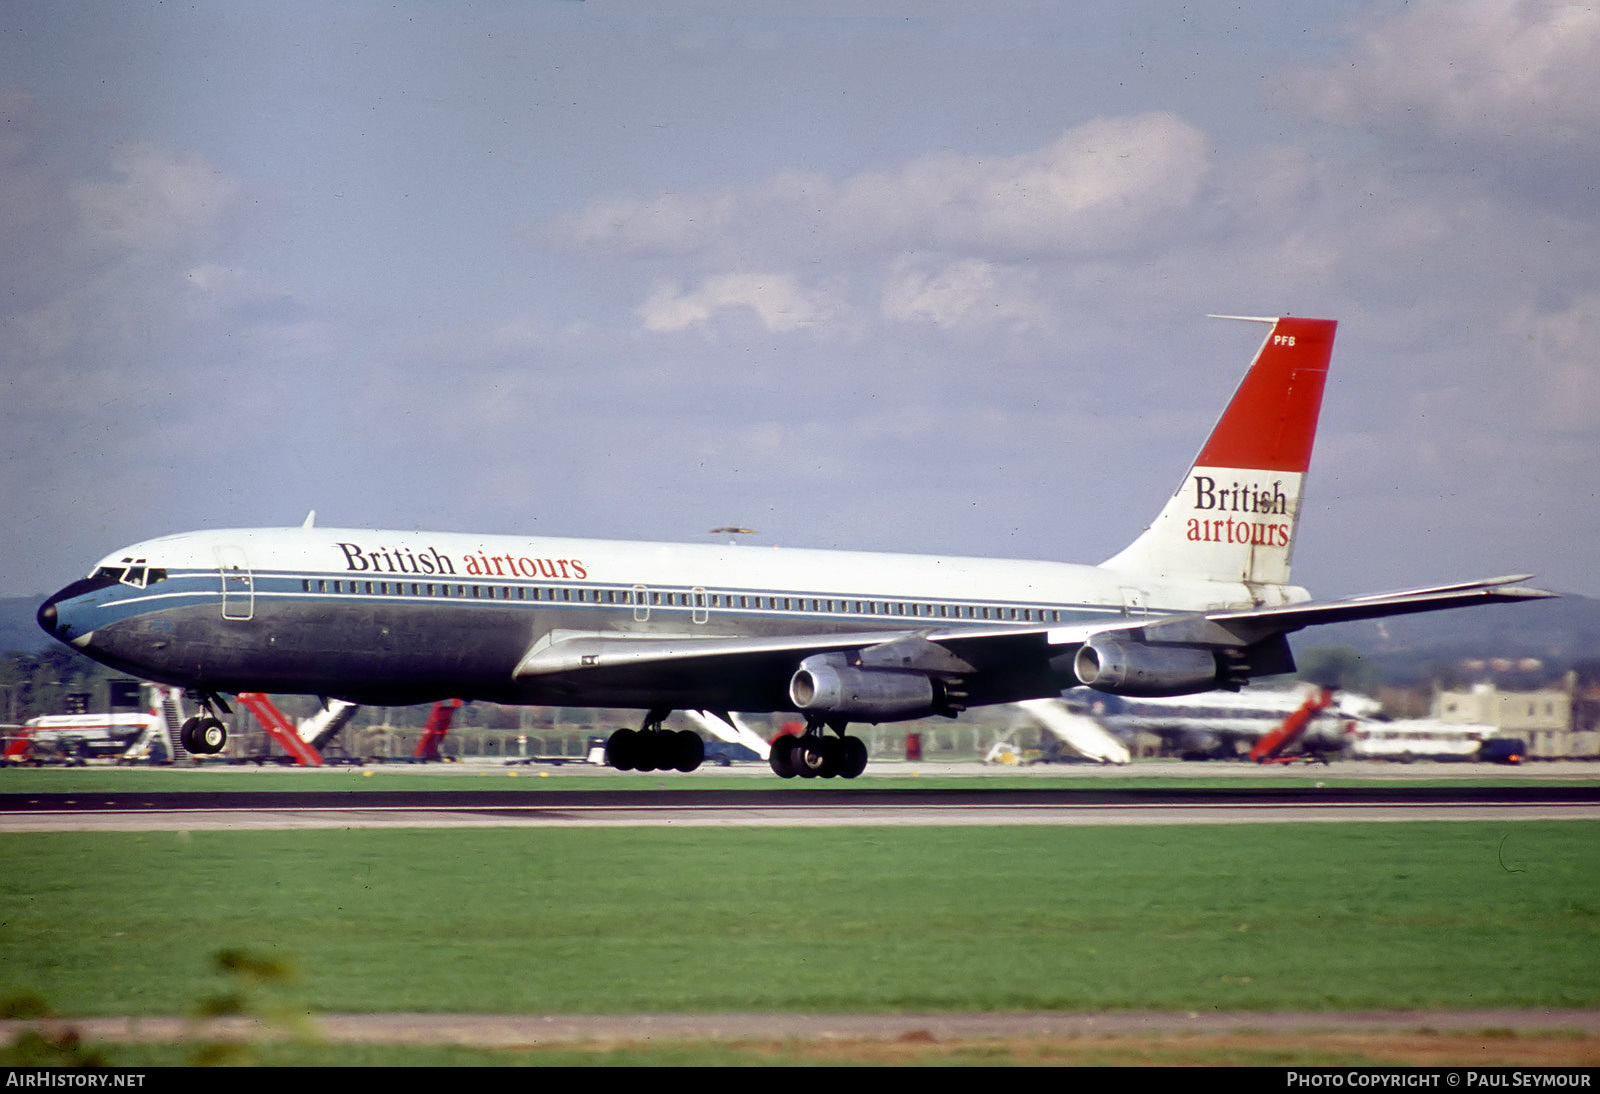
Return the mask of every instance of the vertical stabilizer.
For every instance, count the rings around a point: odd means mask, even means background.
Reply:
[[[1287,585],[1300,508],[1302,483],[1309,465],[1336,325],[1331,319],[1278,318],[1262,320],[1273,325],[1250,368],[1180,486],[1152,524],[1133,543],[1102,566],[1147,577],[1202,579],[1260,585]]]

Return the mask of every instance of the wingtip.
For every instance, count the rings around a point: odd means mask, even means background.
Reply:
[[[1494,588],[1491,593],[1497,598],[1512,600],[1558,599],[1563,595],[1553,591],[1532,587],[1512,586]]]
[[[1497,598],[1521,600],[1547,599],[1560,598],[1561,594],[1548,590],[1519,584],[1533,579],[1535,575],[1530,573],[1504,576],[1485,580],[1479,584]]]

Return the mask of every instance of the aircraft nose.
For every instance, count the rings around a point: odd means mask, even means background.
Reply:
[[[77,595],[86,582],[78,582],[63,589],[48,598],[39,608],[35,616],[40,627],[54,638],[64,642],[70,642],[74,636],[74,628],[71,621],[72,613],[70,604],[67,608],[67,618],[63,618],[59,605]]]
[[[97,574],[69,584],[48,598],[37,610],[36,619],[41,628],[58,640],[83,648],[95,625],[92,609],[99,599],[96,595],[117,584],[115,576]]]

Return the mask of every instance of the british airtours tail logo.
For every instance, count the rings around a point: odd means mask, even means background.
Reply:
[[[1283,480],[1279,479],[1267,485],[1235,481],[1223,484],[1212,476],[1196,473],[1192,479],[1194,510],[1205,515],[1187,518],[1186,537],[1188,541],[1288,548],[1292,531],[1292,522],[1250,518],[1289,517],[1291,503],[1283,488]]]

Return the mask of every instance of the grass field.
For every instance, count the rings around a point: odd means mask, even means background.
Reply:
[[[1226,1011],[1600,1007],[1600,823],[1579,821],[1146,827],[739,829],[478,829],[0,835],[0,1004],[67,1015],[193,1014],[203,1009],[252,1013],[425,1012],[445,1013]],[[256,1062],[679,1062],[927,1062],[1417,1062],[1418,1038],[1400,1055],[1334,1043],[1184,1039],[1062,1046],[685,1046],[642,1053],[626,1046],[517,1055],[438,1049],[388,1054],[328,1046],[252,1048]],[[205,772],[4,771],[0,792],[166,789],[441,789],[687,786],[692,779],[584,778],[250,771]],[[1594,1062],[1594,1044],[1530,1037],[1439,1041],[1440,1059],[1568,1060]],[[185,1062],[192,1049],[114,1046],[116,1064]],[[1153,785],[1135,775],[1092,787]],[[1321,772],[1295,778],[1350,786]]]
[[[1600,1006],[1600,825],[1585,821],[1104,828],[734,830],[568,829],[42,834],[0,836],[0,998],[34,995],[62,1014],[181,1014],[225,988],[214,955],[232,949],[281,963],[295,974],[280,990],[308,1010],[550,1013],[776,1011],[1281,1010]]]

